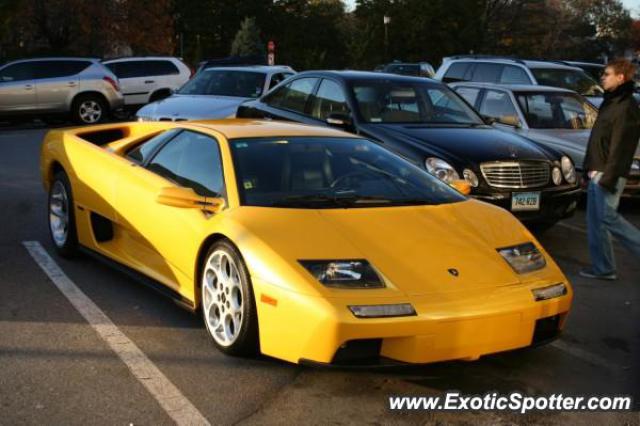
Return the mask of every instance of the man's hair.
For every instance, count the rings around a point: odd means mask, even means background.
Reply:
[[[612,68],[615,74],[620,74],[624,75],[624,80],[627,81],[632,80],[634,77],[636,69],[636,66],[628,60],[623,58],[619,58],[611,61],[607,63],[606,68]]]

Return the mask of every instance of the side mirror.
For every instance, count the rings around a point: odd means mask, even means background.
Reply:
[[[182,208],[196,208],[211,213],[218,213],[224,206],[225,202],[223,198],[217,197],[207,197],[199,195],[191,188],[181,187],[167,187],[161,189],[156,199],[159,204]]]
[[[339,127],[345,129],[350,129],[353,125],[353,120],[349,114],[341,113],[331,113],[326,119],[326,123],[332,126]]]
[[[450,187],[451,186],[460,192],[465,195],[469,195],[471,192],[471,185],[468,181],[459,179],[461,180],[456,180],[450,183]]]
[[[497,119],[497,123],[510,126],[517,128],[521,127],[520,122],[517,116],[513,115],[509,115],[507,116],[502,116]]]

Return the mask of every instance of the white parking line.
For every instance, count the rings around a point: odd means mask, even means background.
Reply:
[[[620,366],[617,366],[600,356],[584,350],[568,344],[560,340],[557,340],[549,345],[573,356],[589,363],[593,365],[601,367],[613,372],[614,371],[620,370]]]
[[[170,417],[179,425],[209,425],[208,421],[190,402],[126,335],[122,333],[100,308],[73,283],[37,241],[23,241],[23,244],[36,262],[56,286],[86,320],[97,333],[121,359],[130,370],[133,375],[149,392]]]

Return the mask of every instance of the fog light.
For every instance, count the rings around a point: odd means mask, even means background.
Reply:
[[[412,305],[408,303],[402,304],[371,305],[352,305],[348,307],[355,317],[360,318],[371,318],[392,317],[413,316],[417,315],[415,310]]]
[[[567,287],[562,283],[545,287],[533,289],[532,292],[536,301],[546,300],[563,296],[567,294]]]

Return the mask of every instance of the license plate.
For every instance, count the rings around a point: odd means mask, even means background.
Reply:
[[[534,211],[540,209],[540,192],[524,192],[520,193],[512,193],[511,204],[511,211]]]

